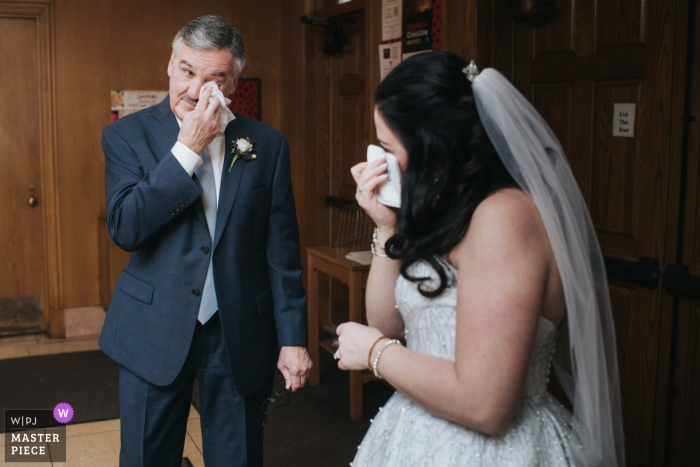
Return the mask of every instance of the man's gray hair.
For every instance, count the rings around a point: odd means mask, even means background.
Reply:
[[[246,57],[245,45],[239,30],[232,26],[224,19],[218,16],[209,15],[211,16],[202,16],[195,19],[182,28],[176,35],[172,44],[173,52],[174,56],[178,56],[182,42],[189,47],[202,50],[214,50],[228,49],[231,53],[234,59],[234,76],[239,74],[245,65]]]

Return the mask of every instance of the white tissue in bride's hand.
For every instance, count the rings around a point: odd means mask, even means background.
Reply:
[[[212,88],[212,93],[209,101],[210,103],[215,99],[219,100],[219,105],[221,109],[220,122],[220,132],[224,132],[226,127],[228,123],[228,112],[230,112],[227,107],[231,100],[225,97],[219,89],[217,85],[213,80],[204,84],[200,89],[200,98],[205,89],[209,87]]]
[[[395,156],[387,152],[381,147],[374,145],[369,145],[367,153],[367,161],[371,163],[386,156],[387,170],[388,179],[377,186],[376,191],[377,200],[383,204],[392,207],[399,208],[401,204],[401,174],[397,160]]]

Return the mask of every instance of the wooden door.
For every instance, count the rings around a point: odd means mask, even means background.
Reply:
[[[513,82],[543,115],[560,140],[589,208],[607,263],[633,266],[644,258],[656,259],[663,264],[667,203],[673,48],[674,0],[607,0],[598,2],[576,1],[554,1],[555,14],[549,22],[535,26],[527,23],[514,23]],[[656,398],[666,396],[657,392],[657,368],[659,364],[659,344],[663,291],[654,281],[644,286],[630,278],[609,274],[609,286],[615,320],[628,465],[650,465]],[[635,104],[634,137],[613,137],[613,128],[619,124],[620,115],[613,115],[616,103]]]
[[[661,397],[657,398],[657,425],[660,429],[655,432],[653,458],[654,464],[686,467],[697,465],[700,454],[700,331],[700,22],[700,7],[697,2],[679,1],[676,20],[676,45],[674,49],[674,101],[670,169],[669,211],[670,219],[667,231],[667,264],[664,276],[665,295],[661,333],[661,353],[657,391]]]
[[[39,49],[36,19],[30,18],[0,16],[0,55],[5,63],[4,70],[0,75],[0,87],[5,93],[5,104],[0,107],[0,172],[3,181],[0,186],[0,264],[2,279],[0,283],[0,335],[21,332],[37,332],[43,328],[42,297],[44,285],[43,195],[41,173],[41,103],[39,67]]]

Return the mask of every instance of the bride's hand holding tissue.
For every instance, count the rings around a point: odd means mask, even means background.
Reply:
[[[363,162],[352,167],[351,173],[357,185],[356,194],[356,199],[358,203],[367,213],[375,223],[379,232],[381,233],[385,240],[393,235],[396,222],[396,215],[395,211],[378,201],[375,188],[388,180],[386,157],[383,157],[372,162]]]

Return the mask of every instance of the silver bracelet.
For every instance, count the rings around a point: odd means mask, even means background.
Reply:
[[[388,258],[388,255],[379,253],[375,249],[375,245],[373,242],[371,245],[371,250],[372,254],[377,256],[379,257]]]
[[[393,344],[397,344],[401,345],[400,341],[396,339],[391,339],[382,345],[375,358],[373,362],[372,369],[375,377],[379,379],[384,379],[378,372],[377,368],[380,357],[384,350],[389,346]]]
[[[373,255],[380,256],[378,257],[388,258],[388,255],[379,253],[379,252],[375,250],[375,247],[386,250],[385,249],[385,245],[381,245],[378,241],[377,236],[378,232],[378,228],[375,227],[374,229],[371,246],[371,251]]]

